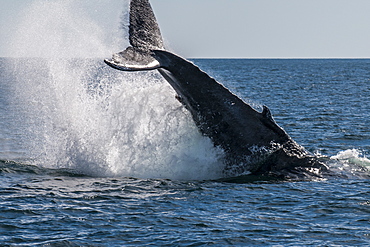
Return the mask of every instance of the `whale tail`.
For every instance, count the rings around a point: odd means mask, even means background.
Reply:
[[[163,50],[164,48],[162,36],[156,19],[150,4],[148,0],[132,0],[130,3],[129,38],[130,46],[123,51],[113,54],[112,59],[104,59],[105,63],[114,68],[119,70],[128,71],[150,70],[159,68],[160,64],[152,55],[152,50]]]

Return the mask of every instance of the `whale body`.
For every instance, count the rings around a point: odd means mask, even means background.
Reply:
[[[225,176],[238,176],[244,174],[281,177],[295,177],[320,176],[323,172],[328,171],[328,167],[315,156],[307,151],[293,140],[274,120],[268,107],[264,106],[262,112],[257,111],[191,62],[177,55],[165,50],[160,30],[152,9],[148,0],[131,0],[130,7],[129,40],[131,45],[123,51],[112,55],[112,59],[106,59],[105,63],[118,70],[127,71],[157,70],[169,83],[177,93],[176,97],[190,112],[195,123],[202,134],[210,138],[215,146],[221,147],[225,152],[224,165]]]

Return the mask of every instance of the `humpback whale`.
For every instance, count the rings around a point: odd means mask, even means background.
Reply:
[[[130,46],[121,52],[112,55],[112,59],[104,60],[106,64],[118,70],[127,71],[157,70],[168,82],[173,88],[177,94],[176,98],[183,104],[190,113],[195,123],[202,134],[210,138],[214,145],[222,148],[225,154],[224,163],[224,170],[225,176],[238,176],[244,174],[250,174],[260,176],[285,177],[283,178],[296,177],[319,176],[324,172],[328,171],[328,167],[315,156],[293,140],[275,121],[268,107],[264,106],[261,112],[257,111],[191,62],[165,49],[159,27],[150,4],[148,0],[132,0],[130,4],[129,37]]]

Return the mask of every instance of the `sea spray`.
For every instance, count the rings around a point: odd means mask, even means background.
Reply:
[[[14,81],[12,86],[14,90],[13,102],[17,104],[21,110],[17,120],[24,127],[21,136],[28,163],[50,168],[71,168],[92,176],[129,176],[145,178],[196,179],[209,179],[221,177],[223,152],[215,147],[209,139],[201,135],[185,108],[175,98],[175,93],[156,71],[148,72],[127,73],[115,71],[103,64],[102,59],[85,59],[89,57],[106,57],[111,55],[111,50],[118,50],[115,43],[105,43],[106,37],[101,27],[91,19],[88,14],[76,10],[79,1],[49,1],[37,0],[32,3],[20,21],[18,30],[9,48],[16,57],[38,57],[16,60],[13,65]]]
[[[124,176],[187,179],[205,179],[221,177],[222,152],[214,147],[211,141],[200,134],[189,113],[175,98],[173,90],[156,72],[130,73],[117,72],[107,67],[101,62],[94,60],[45,60],[36,59],[30,68],[22,67],[22,71],[18,71],[18,78],[16,83],[17,101],[22,103],[24,116],[21,121],[27,126],[23,138],[33,164],[54,168],[72,168],[90,175],[105,176]]]
[[[127,1],[108,0],[103,2],[96,0],[79,0],[33,0],[22,12],[19,19],[11,22],[16,28],[11,40],[7,45],[7,52],[13,57],[34,57],[59,58],[104,57],[121,47],[128,44],[119,26],[122,11]]]

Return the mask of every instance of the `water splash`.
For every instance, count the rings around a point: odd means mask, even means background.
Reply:
[[[339,174],[344,175],[348,177],[353,176],[353,178],[363,177],[368,179],[370,175],[370,160],[364,155],[363,155],[361,151],[356,149],[349,149],[339,152],[335,156],[330,157],[331,163],[331,169]]]
[[[21,120],[27,127],[27,132],[23,137],[33,164],[54,168],[72,168],[92,175],[148,177],[186,179],[208,179],[220,176],[221,164],[219,160],[222,152],[214,148],[210,140],[200,134],[190,115],[174,97],[174,92],[166,82],[155,72],[147,73],[122,73],[113,71],[102,63],[94,60],[45,60],[35,59],[31,65],[27,60],[28,67],[22,66],[22,72],[17,71],[16,99],[22,103],[25,115]],[[17,65],[24,63],[18,61]]]
[[[220,177],[222,168],[222,152],[214,147],[210,140],[200,134],[193,122],[190,115],[174,97],[174,90],[155,72],[127,73],[115,71],[104,65],[101,60],[80,58],[110,56],[112,44],[106,44],[101,28],[86,14],[76,11],[76,4],[80,1],[66,0],[47,1],[39,0],[33,2],[20,23],[12,48],[17,57],[44,57],[35,59],[17,59],[12,69],[15,75],[14,89],[15,93],[14,101],[22,106],[23,111],[18,120],[24,125],[23,142],[29,158],[27,162],[32,164],[50,168],[71,168],[94,176],[130,176],[144,178],[196,179],[210,179]]]
[[[356,149],[350,149],[339,152],[338,154],[331,157],[332,160],[336,160],[345,161],[349,163],[359,165],[365,167],[370,168],[370,160],[362,154],[362,152]]]

